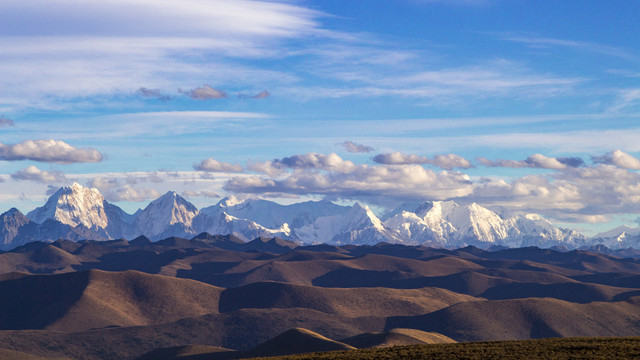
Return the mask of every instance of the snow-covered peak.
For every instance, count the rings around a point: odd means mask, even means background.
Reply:
[[[344,216],[344,230],[350,230],[359,229],[368,226],[372,226],[379,230],[385,229],[381,221],[371,210],[368,206],[363,206],[359,203],[356,202],[353,206]]]
[[[199,213],[196,207],[174,191],[170,191],[159,198],[151,202],[145,209],[138,213],[134,222],[135,231],[137,235],[143,234],[150,237],[154,237],[162,233],[175,224],[179,224],[187,228],[191,227],[193,220]]]
[[[218,202],[217,206],[223,208],[227,208],[236,206],[245,202],[246,200],[238,198],[238,197],[232,195],[230,196],[225,197]]]
[[[623,233],[626,236],[634,236],[640,234],[640,227],[633,228],[626,225],[622,225],[615,228],[598,234],[592,237],[595,239],[602,238],[604,239],[609,238],[613,238],[621,236]]]
[[[79,225],[83,225],[90,229],[105,229],[108,225],[109,221],[104,209],[105,199],[97,189],[84,187],[76,182],[72,185],[63,187],[56,191],[48,200],[43,207],[39,207],[27,214],[28,218],[37,223],[43,223],[49,218],[74,227]]]

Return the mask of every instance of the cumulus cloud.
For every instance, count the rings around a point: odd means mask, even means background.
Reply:
[[[481,158],[475,159],[484,166],[495,167],[522,168],[535,168],[559,170],[583,166],[585,161],[578,157],[548,157],[541,154],[533,154],[525,160],[518,161],[514,160],[506,160],[502,159],[493,161],[485,158]]]
[[[374,147],[368,146],[361,144],[355,143],[351,141],[346,141],[341,144],[340,145],[345,148],[346,151],[350,153],[368,153],[374,151]]]
[[[14,126],[14,121],[11,119],[7,118],[3,115],[0,115],[0,128],[9,127]]]
[[[458,155],[453,154],[449,153],[451,154],[437,155],[435,156],[426,163],[428,163],[441,168],[445,169],[450,170],[454,168],[468,168],[472,167],[471,163],[466,159]]]
[[[172,97],[162,93],[163,92],[159,89],[151,89],[143,87],[141,87],[136,91],[136,95],[147,98],[155,98],[160,100],[164,102],[172,100]]]
[[[109,192],[103,194],[107,200],[115,202],[122,201],[129,201],[138,202],[142,201],[156,199],[162,195],[156,190],[151,188],[135,188],[127,184],[119,188]]]
[[[198,191],[186,190],[187,191],[183,191],[182,196],[189,198],[220,198],[221,196],[215,192],[203,190],[202,191]]]
[[[274,165],[274,161],[266,161],[262,162],[247,162],[247,169],[250,171],[268,175],[273,177],[277,177],[285,172],[285,168],[278,165]]]
[[[593,156],[591,160],[595,163],[614,165],[623,168],[628,169],[632,169],[636,170],[640,169],[640,160],[633,156],[620,150],[616,150],[600,156]]]
[[[62,172],[54,171],[45,171],[41,170],[34,166],[30,166],[12,174],[11,178],[18,181],[23,180],[32,181],[42,183],[58,183],[68,181],[68,180]]]
[[[400,199],[413,199],[417,198],[432,199],[442,199],[467,195],[472,192],[472,183],[467,175],[456,172],[436,172],[418,165],[392,166],[379,166],[357,165],[347,172],[337,170],[324,172],[320,172],[307,168],[299,168],[284,179],[275,179],[256,176],[230,178],[224,186],[225,190],[240,193],[278,193],[300,195],[308,195],[312,194],[357,199],[371,199],[376,198],[383,202]]]
[[[380,164],[393,165],[424,164],[430,164],[445,169],[450,170],[454,168],[468,168],[472,167],[471,163],[467,160],[459,155],[451,154],[437,155],[432,158],[425,156],[421,156],[413,154],[406,154],[399,152],[395,152],[391,153],[379,154],[373,158],[373,161]]]
[[[208,85],[205,84],[200,87],[190,90],[186,90],[186,91],[179,89],[179,93],[180,92],[188,96],[193,99],[200,100],[207,100],[225,98],[227,97],[227,93],[221,90],[215,89]]]
[[[393,165],[419,164],[424,164],[428,162],[428,157],[424,156],[420,156],[412,154],[406,154],[399,152],[389,153],[379,154],[373,157],[373,161],[380,164]]]
[[[276,176],[283,174],[287,170],[305,169],[331,171],[344,172],[351,172],[356,166],[353,162],[343,159],[335,153],[327,154],[311,153],[305,154],[298,154],[270,161],[262,162],[253,162],[248,164],[248,169],[255,172]]]
[[[640,175],[634,171],[630,171],[616,166],[603,164],[595,166],[572,168],[546,175],[530,175],[515,179],[509,182],[501,179],[486,179],[482,182],[476,183],[473,193],[467,199],[487,205],[504,206],[510,208],[543,213],[547,216],[568,221],[579,221],[600,222],[609,214],[632,213],[640,213]]]
[[[62,141],[51,140],[27,140],[18,144],[4,144],[0,143],[0,160],[12,161],[23,160],[31,160],[41,162],[74,163],[77,162],[99,162],[103,160],[103,155],[95,149],[90,148],[78,149]]]
[[[356,168],[353,162],[347,160],[343,160],[341,157],[334,153],[328,154],[308,153],[303,155],[298,154],[280,159],[275,159],[272,166],[277,167],[295,169],[316,169],[343,172],[348,172]]]
[[[233,164],[216,160],[212,158],[209,158],[204,160],[199,164],[194,165],[194,169],[199,171],[214,172],[242,172],[243,170],[242,165]]]
[[[98,176],[91,179],[87,182],[87,186],[98,189],[107,200],[112,202],[125,201],[132,201],[136,202],[155,199],[162,195],[154,189],[137,187],[131,186],[138,182],[131,182],[129,178],[124,179],[125,184],[122,184],[120,179],[114,178],[110,178]]]

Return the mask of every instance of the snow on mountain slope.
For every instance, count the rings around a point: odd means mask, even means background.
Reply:
[[[234,197],[228,197],[223,199],[217,204],[213,206],[201,209],[201,212],[211,216],[222,211],[237,218],[248,219],[265,227],[273,229],[279,228],[286,223],[291,228],[299,228],[311,223],[320,217],[342,214],[346,213],[350,207],[340,206],[327,201],[310,201],[288,205],[282,205],[271,201],[254,199],[250,199],[241,201]]]
[[[261,237],[279,237],[287,239],[290,238],[290,230],[287,224],[285,224],[279,228],[275,229],[270,229],[250,220],[238,218],[230,215],[222,211],[208,215],[202,213],[194,219],[194,227],[198,229],[202,232],[206,232],[210,234],[214,234],[225,235],[232,234],[246,241]]]
[[[475,203],[465,206],[459,205],[452,201],[427,202],[416,208],[414,212],[402,211],[385,221],[385,225],[399,233],[406,243],[433,246],[453,247],[469,245],[483,246],[492,245],[500,245],[512,247],[535,245],[545,247],[561,244],[572,246],[576,246],[583,243],[584,239],[580,234],[569,230],[556,228],[549,222],[537,214],[513,215],[506,220],[494,212]]]
[[[195,206],[174,191],[170,191],[159,198],[153,201],[143,210],[138,213],[133,223],[133,229],[130,237],[136,237],[143,234],[153,240],[155,240],[170,236],[177,236],[184,237],[193,234],[199,233],[192,225],[194,218],[200,213]]]
[[[538,214],[527,214],[523,215],[514,215],[504,221],[510,226],[509,237],[503,241],[503,245],[510,247],[524,247],[528,246],[549,247],[560,245],[576,248],[586,245],[586,237],[573,230],[555,227],[552,223]]]
[[[63,187],[56,191],[47,201],[44,206],[35,209],[27,214],[27,218],[36,223],[42,224],[49,219],[54,220],[72,227],[83,226],[99,235],[108,238],[115,238],[123,236],[123,223],[126,223],[123,211],[115,206],[108,203],[97,189],[84,187],[74,182],[73,185]]]
[[[104,209],[104,198],[96,188],[90,189],[75,183],[71,186],[66,186],[61,188],[54,193],[43,206],[35,209],[27,214],[28,218],[37,223],[42,223],[48,219],[54,219],[68,225],[75,226],[81,224],[89,228],[106,228],[108,224],[108,219]]]
[[[590,239],[590,244],[602,244],[611,249],[615,250],[620,249],[633,248],[640,249],[640,227],[633,228],[623,225],[602,233],[597,234]]]
[[[313,223],[294,230],[294,236],[298,238],[304,243],[312,244],[315,243],[324,243],[340,245],[351,244],[375,244],[382,241],[389,242],[402,242],[395,232],[387,228],[368,207],[364,207],[357,203],[345,214],[321,217],[315,220]]]

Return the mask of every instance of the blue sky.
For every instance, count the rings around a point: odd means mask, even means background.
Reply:
[[[517,211],[541,213],[557,224],[593,233],[625,223],[634,226],[640,210],[640,124],[640,26],[637,21],[640,3],[628,1],[498,1],[486,0],[310,1],[120,0],[110,1],[31,0],[0,2],[0,212],[15,206],[26,212],[41,204],[53,189],[75,182],[96,187],[111,201],[132,212],[168,190],[180,191],[199,207],[213,204],[223,196],[262,197],[286,203],[321,198],[347,202],[360,201],[381,210],[403,201],[450,199]]]

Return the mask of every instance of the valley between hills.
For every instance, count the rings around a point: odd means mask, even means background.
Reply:
[[[617,257],[582,250],[562,251],[532,247],[489,251],[470,246],[453,250],[393,244],[332,246],[324,244],[300,246],[287,240],[263,237],[246,242],[232,235],[212,235],[204,233],[190,239],[172,237],[153,242],[143,236],[133,240],[32,242],[0,254],[0,355],[7,358],[25,359],[50,358],[92,359],[222,359],[402,345],[573,337],[640,337],[640,260]]]

